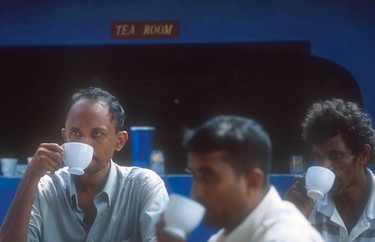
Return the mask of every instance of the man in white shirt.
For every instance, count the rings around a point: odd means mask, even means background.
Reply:
[[[248,241],[259,242],[271,241],[306,242],[319,242],[323,241],[320,235],[309,223],[293,204],[282,200],[274,187],[270,186],[268,182],[268,174],[271,161],[271,142],[267,134],[258,123],[251,119],[235,116],[218,116],[208,121],[190,133],[186,137],[185,144],[188,154],[188,168],[193,175],[192,196],[206,207],[205,224],[210,227],[220,229],[220,231],[209,239],[209,242],[223,241],[242,242]],[[157,234],[159,242],[181,241],[166,234],[162,229],[163,221],[158,223]]]

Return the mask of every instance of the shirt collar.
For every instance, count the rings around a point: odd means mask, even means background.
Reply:
[[[117,182],[116,184],[117,178],[118,176],[116,167],[115,163],[111,160],[110,165],[110,169],[106,184],[104,187],[102,192],[106,194],[107,196],[108,207],[109,206],[110,206],[115,194]]]
[[[368,178],[368,182],[370,183],[370,190],[371,192],[367,203],[364,212],[364,216],[365,214],[366,218],[371,219],[375,218],[375,192],[374,188],[375,180],[374,174],[372,172],[369,168],[366,168],[366,174]],[[323,214],[328,217],[332,217],[334,213],[335,209],[335,205],[332,196],[325,196],[325,198],[317,203],[317,211]]]
[[[78,207],[77,192],[76,187],[74,182],[73,177],[72,175],[68,173],[68,189],[70,197],[71,205],[76,208]]]
[[[253,233],[252,230],[256,231],[255,230],[261,226],[262,226],[263,218],[265,215],[265,211],[272,207],[274,203],[281,200],[281,199],[275,188],[272,185],[269,190],[261,201],[239,226],[225,237],[230,241],[246,241],[248,233]],[[221,230],[221,237],[225,236],[224,230]]]
[[[333,200],[332,196],[328,195],[326,195],[322,200],[317,202],[317,211],[323,214],[328,217],[331,217],[335,209],[334,201]]]
[[[374,219],[375,217],[375,179],[374,175],[370,169],[368,167],[366,170],[366,174],[370,183],[370,195],[368,199],[368,201],[365,208],[365,216],[369,219]]]

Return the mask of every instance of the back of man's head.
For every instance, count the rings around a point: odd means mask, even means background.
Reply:
[[[261,169],[266,177],[268,174],[272,153],[271,142],[269,136],[257,122],[251,119],[237,116],[216,116],[205,123],[196,129],[187,133],[184,143],[187,152],[197,154],[208,153],[218,151],[223,151],[227,161],[236,171],[240,173],[256,167]]]

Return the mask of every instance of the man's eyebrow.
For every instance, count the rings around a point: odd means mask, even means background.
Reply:
[[[184,169],[186,173],[193,175],[196,173],[208,172],[212,172],[214,170],[210,167],[208,166],[204,166],[199,168],[198,167],[197,171],[193,171],[191,168],[187,167]]]
[[[91,130],[95,131],[104,131],[108,130],[104,127],[96,127]]]

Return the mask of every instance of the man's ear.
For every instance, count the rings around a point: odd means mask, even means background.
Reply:
[[[360,163],[362,163],[364,165],[368,163],[370,159],[371,153],[371,146],[369,144],[365,144],[362,148],[361,152],[360,150],[359,159]]]
[[[62,128],[60,132],[62,133],[60,133],[62,138],[64,139],[64,142],[67,142],[66,129],[64,128]]]
[[[262,170],[258,168],[254,168],[246,172],[245,176],[246,176],[247,183],[248,189],[252,190],[254,189],[258,190],[263,188],[265,182],[265,178],[264,174]]]
[[[120,151],[123,147],[127,141],[128,139],[128,133],[125,131],[120,131],[117,135],[117,140],[115,149],[116,151]]]

